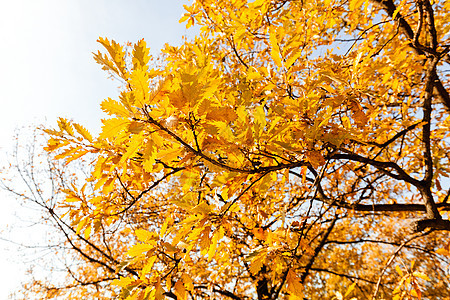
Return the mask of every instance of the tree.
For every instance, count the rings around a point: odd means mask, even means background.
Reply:
[[[131,45],[122,45],[104,38],[99,39],[107,53],[96,52],[95,58],[109,73],[123,82],[118,100],[105,99],[100,106],[109,116],[104,119],[101,133],[95,138],[81,125],[65,119],[58,120],[59,129],[45,129],[50,136],[45,151],[68,164],[90,154],[93,158],[93,170],[85,183],[64,186],[65,200],[57,203],[48,211],[65,234],[73,259],[84,263],[69,271],[65,286],[46,288],[42,282],[33,286],[48,297],[65,294],[66,299],[80,299],[96,292],[95,297],[137,299],[200,299],[208,297],[224,299],[363,299],[450,298],[448,222],[450,106],[448,67],[450,63],[450,5],[449,1],[337,0],[296,1],[278,0],[202,0],[191,3],[181,21],[200,27],[200,35],[179,47],[167,46],[162,50],[162,60],[154,62],[144,41]]]

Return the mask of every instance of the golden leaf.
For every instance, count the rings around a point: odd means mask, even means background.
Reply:
[[[146,43],[143,39],[141,39],[134,45],[133,54],[133,68],[135,69],[138,67],[142,67],[146,66],[150,59],[149,51],[149,47],[148,49]]]
[[[413,276],[416,277],[420,278],[427,281],[431,281],[431,280],[425,273],[416,271],[414,273],[413,271]]]
[[[175,291],[176,296],[177,294],[177,299],[180,299],[185,300],[186,298],[187,292],[184,286],[182,281],[178,280],[174,285]]]
[[[104,139],[111,138],[116,136],[123,130],[127,127],[129,123],[128,119],[122,118],[112,118],[110,119],[102,120],[103,124],[102,128],[102,132],[100,133],[99,138]]]
[[[269,33],[269,38],[271,49],[270,53],[272,58],[277,66],[280,68],[282,67],[281,56],[281,52],[278,43],[276,35],[276,32],[273,30],[272,29]]]
[[[303,287],[298,277],[295,272],[291,269],[289,269],[286,279],[287,289],[288,292],[293,295],[300,298],[303,298]]]
[[[138,244],[134,245],[128,249],[127,254],[132,257],[135,257],[144,254],[144,252],[152,251],[154,249],[154,245],[144,244]]]
[[[142,143],[145,137],[143,134],[136,134],[138,135],[133,135],[133,136],[127,145],[127,150],[122,156],[119,163],[123,163],[138,152],[139,149],[142,145]]]
[[[86,128],[79,124],[75,123],[73,123],[73,125],[77,132],[87,140],[90,142],[92,142],[93,141],[92,136]]]
[[[102,110],[110,115],[115,115],[119,117],[129,117],[130,113],[127,108],[126,108],[120,103],[110,98],[107,98],[109,99],[102,101],[101,106]]]
[[[253,253],[254,256],[253,257],[251,260],[250,267],[249,269],[252,274],[256,275],[260,270],[264,264],[266,260],[267,252],[265,251],[258,251]]]

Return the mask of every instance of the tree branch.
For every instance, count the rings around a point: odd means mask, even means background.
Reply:
[[[374,293],[372,299],[374,299],[375,300],[379,290],[383,276],[389,266],[402,249],[410,242],[415,239],[421,237],[428,235],[431,232],[427,232],[423,233],[416,233],[413,235],[408,239],[401,244],[395,251],[387,262],[382,270],[377,282]]]
[[[429,49],[418,43],[419,42],[415,43],[415,35],[411,27],[399,11],[396,15],[394,19],[393,16],[397,8],[393,1],[394,0],[373,0],[371,1],[383,8],[388,14],[392,18],[399,22],[399,25],[406,37],[409,41],[409,45],[417,55],[424,55],[427,53],[431,53],[435,56],[439,56],[438,53],[434,53],[433,49]],[[435,80],[433,86],[433,92],[436,97],[441,101],[448,111],[450,111],[450,97],[449,93],[443,85],[436,73]],[[425,1],[425,6],[428,11],[429,9],[427,6],[431,4],[426,0]],[[432,43],[434,44],[434,40]]]
[[[421,184],[421,182],[409,176],[400,166],[393,162],[385,162],[379,161],[365,157],[359,155],[354,153],[335,153],[328,158],[333,159],[341,159],[361,162],[367,164],[371,165],[375,167],[382,172],[391,177],[398,180],[402,180],[412,184],[417,187]],[[393,169],[399,174],[394,174],[386,169]]]
[[[314,253],[313,255],[306,266],[305,265],[305,270],[302,274],[300,280],[301,283],[303,284],[310,271],[313,264],[318,255],[325,245],[327,240],[335,225],[338,218],[335,216],[330,225],[327,229],[325,233],[318,246],[314,249]]]

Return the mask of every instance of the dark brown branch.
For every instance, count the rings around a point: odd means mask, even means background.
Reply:
[[[73,233],[81,240],[91,247],[101,255],[118,266],[119,262],[111,256],[106,253],[87,239],[80,235],[76,233],[76,230],[63,221],[53,210],[54,209],[49,208],[48,211],[54,220],[57,225],[63,233],[68,241],[72,247],[84,257],[90,261],[95,262],[105,267],[110,271],[114,273],[116,272],[116,270],[104,262],[96,259],[89,256],[85,253],[73,243],[72,239],[66,231],[64,230],[63,225]],[[125,269],[131,274],[138,277],[138,272],[127,267]]]
[[[278,285],[273,285],[272,290],[271,288],[270,294],[273,295],[273,299],[278,299],[280,293],[285,284],[289,270],[288,268],[283,274],[281,279]]]
[[[220,294],[228,297],[235,300],[241,300],[241,298],[231,292],[226,290],[222,290],[217,288],[213,288],[213,292],[218,293]],[[203,285],[199,285],[201,286],[195,286],[194,289],[208,289],[208,287]]]
[[[426,215],[428,219],[440,219],[442,218],[437,208],[432,195],[431,190],[433,175],[433,158],[431,150],[431,141],[430,137],[431,133],[431,124],[432,102],[432,95],[433,83],[435,78],[436,68],[438,61],[438,57],[434,57],[428,64],[426,75],[425,90],[423,109],[423,120],[424,124],[423,127],[422,140],[425,148],[424,155],[425,174],[420,186],[417,186],[423,197],[426,207]]]
[[[395,16],[395,20],[399,22],[399,25],[406,37],[410,41],[409,45],[417,55],[424,55],[427,53],[432,53],[435,57],[440,56],[434,50],[417,43],[415,43],[415,35],[411,27],[399,11]],[[449,112],[450,110],[450,97],[449,93],[443,85],[441,81],[436,74],[435,80],[433,86],[433,92],[437,97],[444,105]],[[371,1],[383,8],[388,14],[392,18],[394,13],[397,8],[392,0],[373,0]],[[426,6],[431,4],[426,0],[425,6],[428,12],[429,8]],[[434,22],[432,26],[434,27]],[[434,44],[434,40],[432,43]]]
[[[267,277],[266,278],[268,271],[266,265],[263,265],[259,272],[258,277],[256,289],[258,297],[259,300],[270,299],[270,294],[268,285],[269,283]]]
[[[405,181],[417,187],[421,184],[421,182],[411,177],[399,166],[393,162],[385,162],[379,161],[365,157],[352,153],[337,153],[332,155],[328,158],[333,159],[341,159],[361,162],[375,167],[382,172],[391,177],[395,179]],[[394,174],[386,169],[394,169],[398,174]]]
[[[434,13],[431,3],[427,0],[420,0],[422,1],[426,11],[427,25],[429,34],[431,35],[430,43],[429,47],[434,51],[432,52],[437,52],[438,43],[437,34],[435,26]]]
[[[373,284],[376,284],[376,282],[366,279],[355,276],[350,275],[346,274],[339,273],[335,271],[321,268],[311,268],[311,271],[322,272],[330,273],[331,274],[349,279],[353,281],[353,280],[357,280],[362,281]]]
[[[366,243],[381,244],[393,246],[399,246],[402,244],[398,242],[393,242],[379,240],[367,239],[360,239],[358,240],[348,240],[348,241],[330,240],[325,243],[330,244],[344,245],[355,244]],[[412,249],[424,252],[431,255],[435,255],[436,254],[433,250],[413,245],[406,245],[403,247],[410,249]]]
[[[391,204],[361,204],[357,203],[355,204],[346,202],[339,200],[331,199],[324,194],[323,191],[319,191],[319,195],[313,199],[321,201],[330,205],[353,210],[361,212],[426,212],[427,210],[426,205],[422,204],[397,203]],[[442,210],[446,211],[450,211],[450,203],[443,202],[435,204],[436,207]]]
[[[305,269],[301,276],[300,281],[303,284],[309,273],[318,255],[325,245],[327,240],[335,225],[338,218],[337,219],[337,215],[332,221],[330,225],[327,229],[322,238],[319,244],[314,250],[313,256],[310,259],[308,263],[305,267]]]
[[[347,208],[362,212],[366,211],[367,212],[371,211],[378,212],[426,212],[426,206],[423,204],[372,204],[374,205],[366,204],[353,204],[355,205],[349,204],[342,205],[341,203],[337,203],[336,205]],[[450,211],[450,203],[439,203],[435,205],[445,211]]]
[[[374,142],[367,142],[367,144],[374,145],[380,148],[384,148],[388,146],[400,137],[404,136],[407,133],[417,127],[420,123],[420,122],[411,125],[399,132],[382,144]],[[358,143],[360,142],[356,141],[354,141]]]
[[[270,172],[265,172],[267,173],[262,174],[259,178],[254,181],[247,187],[234,199],[226,203],[227,207],[221,214],[221,216],[225,215],[232,205],[236,203],[251,187],[268,174]]]
[[[97,286],[98,284],[114,280],[114,279],[118,279],[115,277],[111,278],[105,278],[93,281],[88,282],[84,282],[77,280],[79,279],[74,278],[74,280],[78,282],[77,284],[67,285],[63,286],[55,287],[48,288],[48,290],[60,290],[76,288],[82,286],[88,286],[92,285]]]
[[[212,164],[227,170],[234,172],[252,174],[265,173],[278,170],[294,168],[302,166],[306,166],[310,164],[305,161],[294,162],[286,164],[279,164],[271,166],[255,167],[252,169],[246,169],[234,167],[225,164],[206,155],[201,151],[196,150],[190,145],[185,141],[173,132],[151,117],[152,116],[147,115],[147,120],[133,119],[136,121],[141,121],[149,123],[154,125],[172,137],[178,142],[182,145],[190,152],[198,156]]]
[[[73,249],[90,262],[95,263],[104,267],[112,273],[115,273],[115,269],[110,266],[104,262],[92,257],[88,255],[81,249],[75,245],[72,239],[59,222],[55,219],[57,225],[60,229]]]
[[[231,45],[231,47],[233,50],[233,51],[238,59],[242,65],[244,65],[246,69],[250,68],[248,66],[243,60],[237,51],[236,47],[233,41],[229,39],[228,39]]]
[[[161,178],[156,181],[149,187],[143,191],[136,197],[134,197],[124,185],[120,178],[118,174],[117,173],[117,177],[122,187],[126,192],[133,199],[132,201],[127,207],[120,211],[111,215],[114,216],[119,215],[129,210],[143,195],[147,193],[169,177],[174,174],[175,174],[180,171],[186,169],[184,168],[175,168],[174,170],[166,174]]]
[[[418,47],[420,43],[419,44],[419,39],[421,32],[422,29],[424,16],[422,15],[424,14],[423,7],[423,3],[421,0],[417,0],[416,3],[418,11],[419,16],[418,21],[417,28],[416,26],[416,31],[414,32],[413,43],[414,46]]]
[[[437,219],[423,219],[425,220],[420,220],[415,222],[412,224],[412,228],[414,232],[419,232],[423,231],[428,228],[432,230],[441,230],[450,231],[450,222],[449,220]]]

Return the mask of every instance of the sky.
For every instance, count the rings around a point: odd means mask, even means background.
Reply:
[[[182,6],[187,1],[179,0],[9,0],[0,0],[0,133],[0,161],[4,164],[8,159],[14,143],[13,135],[17,128],[46,124],[50,126],[56,126],[57,117],[64,117],[85,125],[91,132],[99,132],[103,115],[100,109],[100,103],[105,97],[117,98],[119,82],[108,79],[107,73],[95,63],[91,53],[102,49],[96,41],[98,37],[106,37],[121,43],[134,42],[144,38],[151,49],[152,54],[156,55],[166,42],[173,45],[181,44],[183,34],[192,36],[192,32],[177,22],[184,11]],[[19,231],[18,240],[30,234],[39,237],[39,233],[27,232],[27,228],[20,225],[21,209],[13,198],[0,191],[1,208],[0,212],[0,299],[7,299],[7,295],[21,284],[24,279],[24,273],[29,261],[14,256],[16,249],[13,244],[5,241],[1,238],[14,238],[1,232],[8,227]]]

